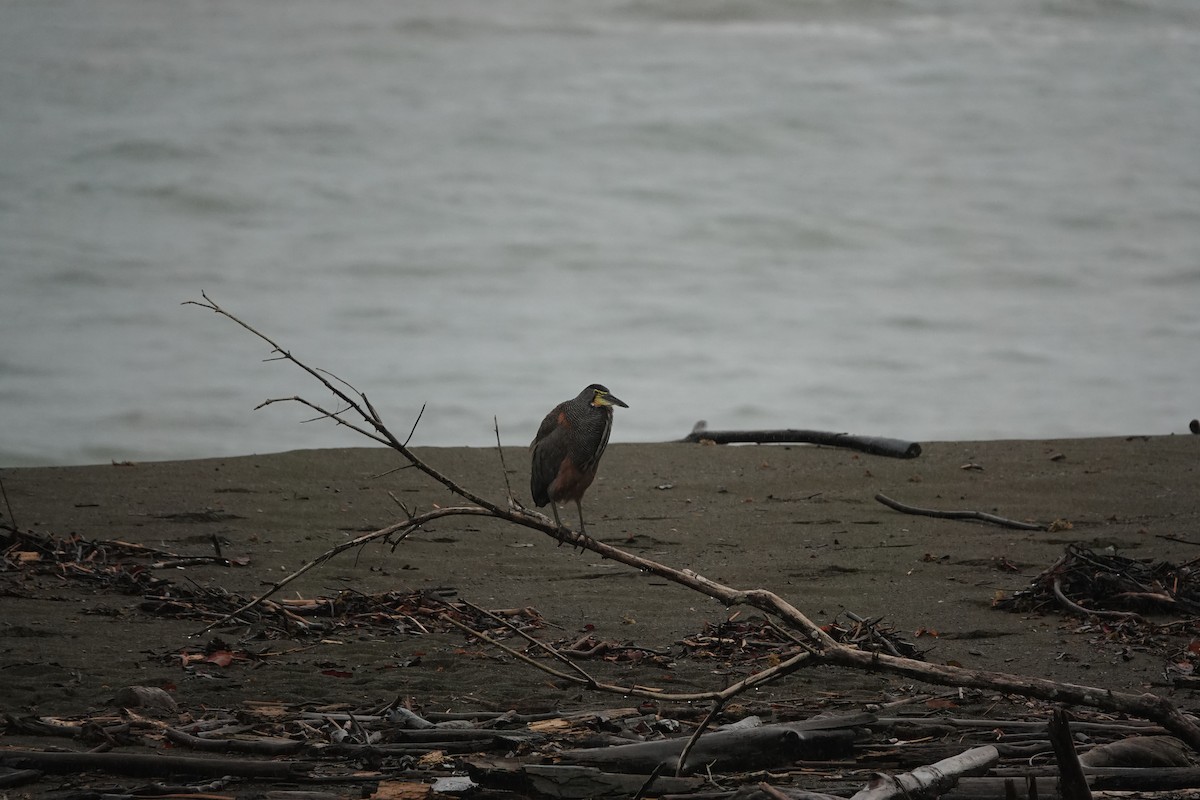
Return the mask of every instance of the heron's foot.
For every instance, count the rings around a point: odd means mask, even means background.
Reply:
[[[573,542],[573,549],[574,551],[577,544],[579,553],[585,552],[587,548],[583,545],[585,541],[591,541],[591,536],[587,533],[586,528],[582,528],[576,539]]]

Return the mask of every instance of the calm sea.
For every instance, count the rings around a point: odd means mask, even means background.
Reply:
[[[0,4],[0,466],[188,458],[367,443],[292,404],[253,410],[265,398],[300,394],[326,404],[322,389],[236,325],[184,302],[204,292],[299,356],[361,389],[402,434],[426,404],[413,444],[488,446],[496,417],[504,443],[526,445],[548,407],[598,380],[631,406],[617,414],[614,442],[678,439],[703,418],[714,428],[803,427],[923,440],[1182,433],[1200,412],[1200,4],[1192,0],[362,0],[3,0]]]

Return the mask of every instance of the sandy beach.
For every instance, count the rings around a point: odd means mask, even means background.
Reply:
[[[1071,440],[924,443],[920,458],[899,460],[810,446],[612,445],[586,503],[591,533],[601,540],[735,587],[772,589],[821,624],[845,612],[881,618],[938,662],[1170,695],[1187,707],[1191,694],[1164,681],[1164,657],[1111,641],[1077,617],[995,611],[993,598],[1024,588],[1072,543],[1133,558],[1185,562],[1200,555],[1200,437],[1185,435]],[[0,575],[3,584],[0,659],[5,710],[58,714],[104,703],[116,689],[133,684],[167,687],[181,707],[234,705],[251,700],[359,704],[404,697],[424,708],[551,709],[605,703],[451,631],[419,635],[359,627],[290,641],[258,641],[247,626],[227,626],[195,639],[202,623],[145,612],[140,598],[94,580],[11,568]],[[195,461],[3,470],[3,482],[17,528],[43,534],[135,543],[179,554],[213,554],[213,536],[237,566],[200,565],[159,571],[173,583],[253,595],[328,548],[402,519],[398,501],[414,511],[455,504],[449,492],[409,468],[387,449],[341,449]],[[708,598],[496,520],[464,517],[443,519],[393,548],[377,543],[343,554],[288,586],[277,598],[328,596],[346,589],[364,593],[431,590],[490,609],[535,608],[547,624],[542,638],[565,641],[591,632],[596,638],[680,655],[677,642],[732,612]],[[708,660],[677,657],[652,663],[597,663],[597,675],[680,691],[718,688],[746,670]],[[875,698],[902,685],[898,679],[822,668],[804,672],[755,695],[810,700],[827,692]],[[477,493],[501,500],[506,484],[495,449],[419,449],[419,456]],[[981,511],[1027,522],[1064,521],[1055,532],[1013,530],[990,524],[901,514],[874,500],[878,492],[914,506]],[[213,638],[273,655],[253,663],[184,665],[180,654]],[[522,448],[504,449],[517,499],[526,498],[528,455]]]

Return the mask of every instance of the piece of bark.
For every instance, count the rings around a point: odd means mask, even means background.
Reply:
[[[114,696],[112,704],[119,707],[140,709],[148,713],[174,714],[178,711],[176,701],[164,690],[158,687],[130,686],[118,690]]]
[[[954,786],[960,777],[979,774],[987,771],[999,761],[999,754],[993,746],[980,746],[930,765],[923,766],[904,774],[893,776],[878,774],[873,776],[867,787],[855,794],[851,800],[913,800],[924,797],[938,797]]]
[[[716,444],[755,443],[759,444],[778,443],[812,444],[844,448],[886,457],[910,459],[920,456],[922,449],[920,444],[894,438],[859,436],[843,433],[796,429],[733,431],[708,431],[705,421],[699,421],[688,436],[678,441],[684,443],[712,442]]]

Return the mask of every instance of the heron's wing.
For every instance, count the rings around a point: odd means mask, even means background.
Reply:
[[[537,432],[530,445],[531,448],[536,447],[537,444],[548,436],[558,425],[558,418],[561,406],[558,406],[546,415],[541,423]]]

